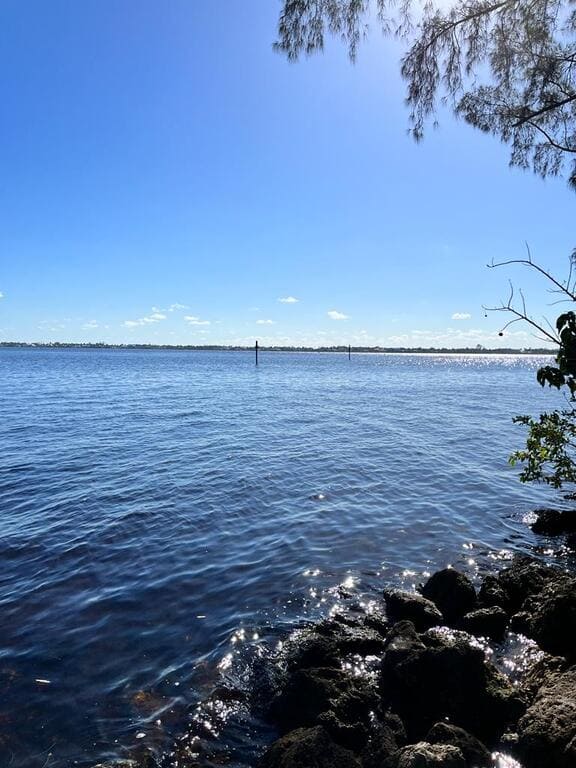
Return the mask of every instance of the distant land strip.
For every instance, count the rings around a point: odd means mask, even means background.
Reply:
[[[16,342],[0,341],[0,348],[92,349],[129,350],[163,350],[186,351],[253,351],[255,346],[219,345],[192,345],[130,344],[89,343],[61,342]],[[421,353],[436,354],[469,354],[554,355],[553,351],[546,348],[488,348],[480,345],[473,347],[450,348],[446,347],[409,347],[351,346],[350,353],[385,353],[394,354],[398,353],[417,354]],[[350,350],[347,345],[319,347],[297,346],[264,346],[260,345],[258,350],[265,352],[308,352],[331,353],[346,353]]]

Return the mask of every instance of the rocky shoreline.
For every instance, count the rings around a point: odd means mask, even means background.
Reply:
[[[501,752],[517,758],[525,768],[573,768],[576,764],[576,579],[562,570],[526,556],[516,556],[508,568],[484,578],[478,592],[468,577],[454,569],[439,570],[415,593],[398,590],[384,590],[385,618],[369,615],[359,618],[339,617],[323,621],[305,634],[288,654],[280,686],[264,709],[281,734],[260,760],[262,768],[433,768],[485,768],[506,764]],[[498,644],[509,629],[535,641],[539,648],[538,659],[523,679],[514,684],[489,660],[477,638],[489,638]],[[373,675],[355,675],[346,670],[346,659],[372,659]]]
[[[257,768],[515,768],[574,768],[576,764],[576,578],[565,570],[519,554],[501,572],[484,576],[478,590],[466,575],[450,567],[436,572],[415,591],[384,589],[380,608],[369,613],[336,615],[297,632],[274,658],[261,659],[261,668],[255,668],[250,692],[225,691],[226,696],[241,696],[249,710],[275,727],[278,737],[261,756]],[[518,676],[505,675],[493,660],[512,636],[531,641],[531,664]],[[573,513],[566,513],[561,524],[556,514],[539,514],[535,529],[551,522],[554,532],[573,533]],[[123,761],[112,764],[117,768],[142,764]],[[183,766],[200,765],[199,759],[178,763]]]

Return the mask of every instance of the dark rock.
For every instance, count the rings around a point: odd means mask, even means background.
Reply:
[[[565,543],[566,547],[571,550],[576,550],[576,533],[572,534],[570,534],[566,536]]]
[[[522,678],[521,687],[522,691],[525,695],[527,701],[531,703],[536,696],[540,688],[548,684],[554,675],[567,669],[567,661],[562,657],[558,657],[543,653],[540,657],[528,670]]]
[[[390,624],[384,617],[379,614],[369,614],[364,619],[364,625],[366,628],[374,630],[381,638],[386,638],[390,629]]]
[[[388,725],[385,724],[373,729],[368,743],[360,755],[363,768],[382,768],[383,763],[391,756],[398,751],[400,744],[396,734]]]
[[[542,649],[554,655],[564,656],[569,659],[576,660],[576,579],[567,577],[563,580],[552,583],[545,587],[539,595],[532,598],[525,605],[531,615],[527,634],[538,642]]]
[[[504,730],[507,724],[516,722],[525,707],[520,697],[504,676],[485,660],[482,650],[471,646],[461,637],[445,636],[433,630],[419,637],[410,622],[403,622],[392,630],[381,668],[380,686],[383,699],[403,720],[410,739],[421,739],[434,723],[447,718],[454,724],[464,728],[483,740],[493,743]]]
[[[382,632],[387,630],[387,625],[383,625],[383,619],[378,623],[376,615],[371,622],[365,617],[341,624],[338,620],[328,620],[321,622],[317,625],[317,632],[330,639],[335,643],[341,655],[358,654],[362,656],[377,655],[383,651],[384,643]]]
[[[425,742],[420,742],[403,748],[385,762],[384,768],[467,768],[465,759],[459,748],[453,745],[437,744],[432,744]]]
[[[532,614],[526,611],[520,611],[512,616],[510,622],[510,628],[512,632],[527,636],[531,636],[531,624]]]
[[[323,728],[319,727],[294,730],[273,743],[260,760],[260,768],[323,768],[360,768],[360,764],[350,751],[334,743],[327,732]]]
[[[508,616],[504,610],[498,606],[491,606],[493,607],[478,609],[466,614],[462,620],[462,628],[473,635],[486,637],[496,641],[501,641],[504,637],[508,623]]]
[[[329,668],[300,669],[289,676],[286,684],[270,705],[268,715],[278,726],[283,733],[298,727],[310,727],[318,724],[321,715],[332,711],[343,724],[351,725],[369,722],[370,712],[378,709],[379,702],[376,690],[367,680],[353,677],[340,670]]]
[[[534,511],[538,518],[530,527],[534,533],[549,536],[554,536],[571,533],[576,533],[576,511],[568,510],[539,509]]]
[[[459,620],[467,613],[475,609],[477,604],[476,592],[472,583],[468,577],[454,569],[447,568],[433,574],[424,585],[421,590],[422,595],[433,602],[442,613],[446,622],[450,624]]]
[[[368,728],[364,723],[358,721],[350,723],[339,718],[332,710],[321,714],[318,718],[318,724],[322,726],[336,743],[354,752],[358,753],[367,745],[369,733]]]
[[[491,754],[485,746],[475,737],[463,729],[445,722],[440,722],[435,724],[426,736],[426,741],[432,744],[450,744],[459,748],[464,758],[467,765],[476,768],[489,768],[492,764]]]
[[[386,606],[386,612],[391,621],[411,620],[417,630],[423,631],[432,627],[443,624],[443,616],[433,602],[419,594],[395,589],[387,589],[383,594]]]
[[[478,595],[478,602],[481,607],[500,607],[508,613],[510,609],[510,599],[507,593],[501,585],[498,578],[492,575],[487,575],[483,580]]]
[[[508,601],[508,610],[511,614],[519,611],[527,598],[537,595],[549,584],[565,578],[565,574],[558,569],[546,565],[530,557],[518,555],[514,557],[510,567],[502,570],[497,578],[500,586],[506,594]]]
[[[576,764],[576,667],[567,671],[551,676],[547,684],[540,689],[533,703],[519,722],[517,750],[526,768],[573,768]]]

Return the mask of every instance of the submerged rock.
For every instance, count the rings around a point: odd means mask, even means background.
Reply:
[[[282,737],[272,744],[260,760],[260,768],[316,768],[361,768],[353,753],[334,742],[323,728],[318,726],[311,728],[304,728],[293,731]]]
[[[466,762],[460,749],[456,746],[443,744],[432,744],[423,741],[403,748],[385,762],[384,768],[467,768]]]
[[[475,609],[477,604],[477,597],[473,584],[467,576],[452,568],[447,568],[433,574],[423,586],[421,590],[422,595],[433,602],[441,612],[446,622],[450,624],[456,622],[469,612]]]
[[[526,768],[573,768],[576,764],[576,668],[572,667],[569,671],[551,675],[547,683],[540,688],[534,701],[520,721],[518,731],[519,736],[517,750]]]
[[[504,637],[508,625],[509,619],[507,614],[504,609],[498,606],[493,606],[475,610],[467,614],[463,617],[461,626],[466,631],[477,636],[486,637],[495,641],[501,641]]]
[[[530,525],[532,531],[538,534],[550,536],[555,536],[563,534],[567,534],[576,533],[576,511],[569,510],[540,509],[535,511],[537,518],[535,522]]]
[[[388,617],[393,621],[407,620],[412,621],[418,631],[422,631],[444,623],[442,614],[433,602],[422,595],[397,589],[388,589],[383,592]]]

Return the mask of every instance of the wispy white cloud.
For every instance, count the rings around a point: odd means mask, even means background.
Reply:
[[[184,318],[186,322],[190,325],[197,326],[206,326],[212,324],[207,320],[201,320],[199,317],[187,315]]]
[[[127,320],[122,324],[126,327],[132,328],[141,326],[145,326],[151,324],[159,322],[167,318],[166,314],[160,311],[156,308],[153,308],[152,314],[135,320]]]
[[[288,296],[286,297],[282,297],[278,299],[278,302],[286,304],[294,304],[299,302],[299,299],[293,296]]]
[[[4,293],[0,291],[0,299],[4,298]]]
[[[454,320],[459,321],[471,319],[471,317],[472,317],[470,313],[461,312],[457,312],[452,315],[451,319]]]
[[[333,320],[344,320],[349,319],[349,316],[341,312],[335,310],[331,310],[327,312],[328,317]]]
[[[276,322],[270,319],[260,319],[256,321],[256,324],[261,325],[274,325],[275,323]]]
[[[92,320],[82,325],[82,329],[85,330],[95,329],[99,328],[99,324],[96,321]]]

